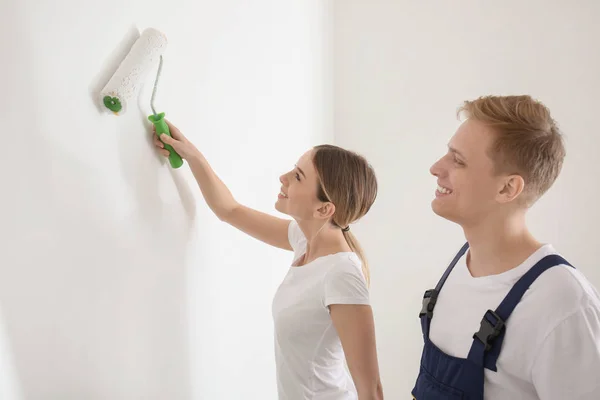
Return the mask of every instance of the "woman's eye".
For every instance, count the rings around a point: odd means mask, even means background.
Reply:
[[[295,173],[295,176],[298,181],[300,181],[300,175],[297,173]]]

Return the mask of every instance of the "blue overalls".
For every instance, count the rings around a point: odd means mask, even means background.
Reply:
[[[479,331],[473,335],[473,342],[466,359],[454,357],[446,354],[429,340],[429,331],[434,308],[441,289],[447,278],[458,261],[465,253],[468,248],[468,242],[461,249],[450,264],[435,288],[425,292],[422,309],[419,315],[421,322],[424,339],[424,348],[422,354],[419,374],[412,392],[413,398],[417,400],[484,400],[484,367],[492,371],[497,371],[496,362],[499,355],[505,332],[505,324],[512,312],[535,279],[548,269],[559,264],[571,265],[564,259],[557,255],[549,255],[543,258],[518,280],[500,304],[495,311],[489,310],[483,316]]]

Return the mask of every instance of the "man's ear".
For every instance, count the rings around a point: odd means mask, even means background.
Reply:
[[[323,202],[325,203],[321,203],[320,208],[316,209],[314,214],[315,218],[323,219],[327,219],[332,217],[334,215],[335,211],[335,207],[333,203],[329,202]]]
[[[525,185],[524,179],[519,175],[510,175],[502,179],[497,196],[497,200],[502,203],[507,203],[513,201],[523,192]]]

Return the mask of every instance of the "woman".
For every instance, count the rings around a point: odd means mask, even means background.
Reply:
[[[172,124],[168,123],[172,137],[161,135],[161,140],[170,145],[187,161],[208,205],[219,219],[268,244],[295,252],[293,262],[274,297],[272,309],[274,319],[277,378],[279,398],[288,400],[345,400],[349,399],[370,400],[383,398],[378,366],[372,309],[369,304],[368,281],[368,268],[360,248],[349,229],[349,225],[366,214],[376,198],[377,182],[373,170],[361,156],[331,145],[318,146],[305,153],[299,160],[295,168],[280,177],[281,187],[275,209],[293,218],[288,220],[269,215],[239,204],[196,147]],[[166,158],[170,154],[154,134],[154,143]],[[350,377],[344,367],[344,358],[348,365]]]

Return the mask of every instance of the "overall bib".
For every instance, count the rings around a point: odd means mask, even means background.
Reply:
[[[482,318],[479,331],[473,335],[473,340],[467,359],[454,357],[446,354],[429,340],[429,331],[435,305],[441,289],[458,260],[464,255],[468,248],[468,242],[461,249],[450,264],[435,288],[425,292],[422,309],[419,315],[423,333],[424,343],[419,374],[412,392],[413,399],[420,400],[484,400],[484,367],[492,371],[497,371],[496,362],[500,353],[505,331],[505,323],[531,284],[545,271],[554,266],[562,264],[572,266],[564,259],[557,255],[549,255],[543,258],[517,281],[495,311],[488,310]]]

